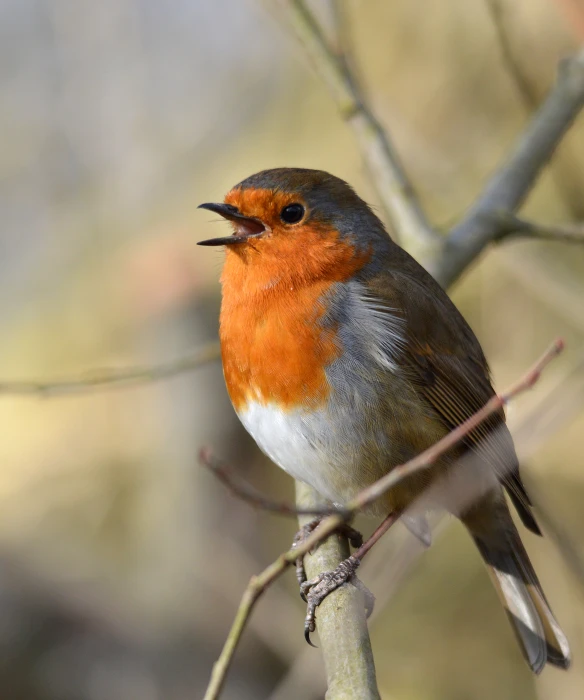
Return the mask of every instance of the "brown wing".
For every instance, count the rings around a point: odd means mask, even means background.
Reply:
[[[405,321],[408,348],[401,355],[401,364],[421,396],[433,407],[449,430],[459,425],[480,409],[495,393],[491,384],[488,365],[478,340],[460,313],[440,286],[408,255],[399,249],[399,258],[391,261],[390,267],[368,281],[367,286],[370,294],[378,299],[391,314],[402,313]],[[489,418],[470,434],[465,442],[470,449],[478,449],[498,475],[506,488],[525,526],[536,534],[541,534],[530,508],[531,504],[522,482],[511,436],[505,425],[505,413],[501,410]]]

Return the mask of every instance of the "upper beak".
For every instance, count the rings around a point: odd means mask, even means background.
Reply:
[[[223,203],[203,203],[197,208],[203,208],[218,214],[235,224],[236,231],[233,235],[224,237],[199,241],[197,245],[213,246],[228,245],[245,242],[249,239],[261,236],[266,231],[266,226],[258,219],[242,215],[237,208],[231,205]]]

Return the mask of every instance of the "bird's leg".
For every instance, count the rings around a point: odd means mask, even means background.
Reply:
[[[292,548],[296,548],[305,541],[308,537],[316,528],[322,520],[324,516],[317,516],[301,527],[295,535],[292,544]],[[300,588],[306,580],[306,574],[304,566],[304,556],[299,556],[296,560],[295,566],[297,578]]]
[[[373,609],[374,597],[363,584],[354,577],[354,573],[359,566],[363,557],[400,517],[401,511],[396,510],[387,516],[365,543],[361,544],[354,554],[339,564],[335,570],[322,573],[308,581],[304,580],[300,585],[301,595],[307,603],[307,610],[304,628],[305,640],[312,646],[310,635],[316,628],[316,609],[329,594],[342,585],[352,579],[356,586],[364,593],[368,618]]]
[[[310,534],[316,529],[325,516],[317,516],[300,528],[293,539],[292,548],[296,548],[307,539]],[[363,540],[362,534],[346,523],[342,523],[337,530],[338,533],[344,535],[355,549],[362,546]],[[296,576],[300,587],[301,595],[304,601],[307,602],[302,590],[302,586],[306,581],[306,575],[304,567],[304,556],[300,556],[296,561]]]

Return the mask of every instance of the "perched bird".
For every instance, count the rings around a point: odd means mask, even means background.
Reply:
[[[202,241],[201,245],[225,245],[220,326],[223,369],[229,395],[240,420],[266,455],[296,479],[307,483],[336,505],[344,503],[369,484],[426,449],[476,412],[494,395],[486,360],[477,338],[442,288],[410,255],[393,242],[379,219],[346,182],[320,170],[280,168],[256,173],[231,189],[223,203],[199,205],[228,219],[234,230],[231,236]],[[528,665],[538,674],[547,663],[563,668],[570,666],[569,645],[549,606],[512,519],[504,494],[505,488],[526,528],[541,535],[522,482],[513,445],[502,411],[471,434],[463,445],[442,457],[431,469],[401,482],[371,507],[371,514],[382,516],[406,508],[425,492],[433,503],[455,514],[468,529],[489,570]]]

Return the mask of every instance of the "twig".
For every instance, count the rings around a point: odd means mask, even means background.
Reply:
[[[428,468],[443,454],[460,442],[481,423],[519,394],[533,387],[548,364],[563,350],[564,342],[558,339],[552,345],[529,371],[505,393],[493,396],[480,410],[434,445],[415,458],[396,468],[378,481],[362,491],[346,505],[347,511],[354,513],[378,499],[388,490],[404,479],[414,473]],[[306,540],[281,555],[259,575],[252,577],[244,593],[234,621],[220,656],[213,668],[211,679],[204,700],[215,700],[219,696],[236,649],[249,617],[255,604],[266,588],[284,572],[286,568],[295,562],[297,558],[309,552],[334,532],[344,521],[342,516],[336,514],[327,517]]]
[[[401,244],[421,260],[436,248],[440,239],[426,218],[391,140],[363,96],[363,92],[351,67],[351,63],[341,50],[339,55],[331,48],[318,23],[303,0],[283,0],[292,24],[300,41],[318,73],[331,92],[343,119],[352,127],[361,148],[361,152],[389,219]]]
[[[516,90],[526,114],[532,115],[538,104],[538,95],[521,58],[529,55],[529,51],[515,52],[512,45],[508,28],[509,22],[505,9],[513,7],[512,0],[485,0],[486,5],[492,21],[505,69]],[[579,187],[575,179],[578,166],[570,162],[569,153],[563,153],[564,157],[556,159],[550,168],[550,175],[556,186],[557,196],[562,204],[566,209],[568,219],[575,219],[580,218],[580,206]]]
[[[511,214],[494,215],[498,222],[499,227],[498,239],[514,237],[522,237],[539,239],[544,240],[552,240],[573,243],[584,244],[584,223],[562,224],[543,224],[528,221]]]
[[[351,516],[348,512],[341,508],[330,506],[298,507],[284,501],[273,500],[256,491],[252,486],[237,478],[230,467],[214,455],[209,447],[205,447],[200,450],[199,457],[201,463],[205,466],[237,497],[255,507],[284,516],[325,516],[338,514],[345,518]]]
[[[42,398],[48,398],[79,393],[90,390],[109,389],[134,384],[161,381],[193,370],[220,357],[220,350],[218,342],[213,342],[202,347],[190,355],[164,364],[146,367],[135,367],[124,369],[106,369],[99,371],[94,370],[77,377],[48,381],[0,381],[0,395],[9,395],[34,396]]]
[[[527,196],[541,171],[551,157],[556,147],[584,105],[584,48],[561,63],[556,83],[518,141],[509,158],[492,177],[482,193],[462,221],[455,226],[447,238],[441,255],[429,269],[441,284],[447,288],[469,266],[488,244],[497,238],[500,228],[493,213],[507,212],[511,213],[517,210]]]
[[[531,85],[525,75],[514,54],[513,50],[505,24],[504,15],[503,0],[484,0],[494,27],[501,52],[501,56],[505,67],[509,76],[515,85],[525,108],[530,112],[537,106],[537,97]]]

